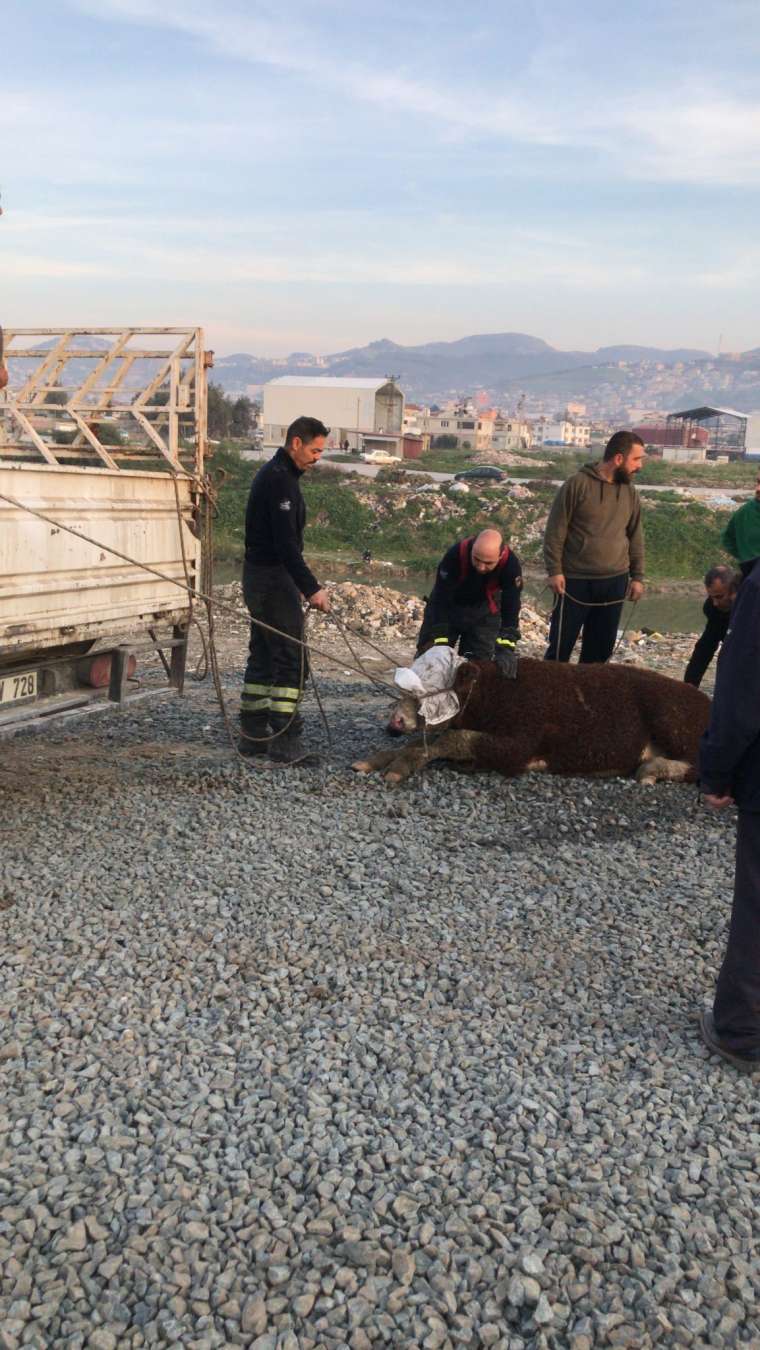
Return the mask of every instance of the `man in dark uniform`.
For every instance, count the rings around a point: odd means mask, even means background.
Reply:
[[[503,673],[513,679],[517,673],[517,643],[520,637],[518,625],[521,599],[522,575],[519,559],[503,542],[500,533],[494,529],[486,529],[475,537],[460,540],[449,549],[438,566],[434,587],[426,605],[417,644],[417,655],[435,644],[459,645],[460,655],[475,659],[495,659]]]
[[[739,808],[734,892],[728,944],[717,983],[712,1012],[703,1009],[700,1018],[701,1035],[709,1049],[737,1067],[750,1072],[760,1070],[760,560],[739,589],[719,659],[710,723],[701,743],[700,784],[707,804],[716,810],[734,804]]]
[[[703,613],[707,621],[704,631],[696,643],[685,672],[684,681],[698,688],[715,653],[725,637],[730,621],[731,608],[741,579],[725,565],[715,565],[705,574],[704,581],[707,597],[703,606]]]
[[[317,463],[323,451],[328,429],[316,418],[300,417],[288,428],[285,444],[255,475],[246,508],[243,594],[252,619],[258,619],[290,636],[280,637],[252,624],[241,703],[241,752],[247,755],[266,754],[280,765],[301,762],[307,758],[302,739],[302,720],[299,709],[308,670],[306,648],[300,645],[304,636],[302,597],[314,609],[329,613],[329,599],[302,557],[306,512],[299,481],[303,473]]]

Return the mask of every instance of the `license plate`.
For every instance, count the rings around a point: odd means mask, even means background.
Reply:
[[[38,692],[38,671],[29,671],[4,676],[0,676],[0,705],[7,704],[36,697]]]

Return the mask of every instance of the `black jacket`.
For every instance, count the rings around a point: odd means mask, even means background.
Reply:
[[[433,625],[442,625],[448,622],[452,610],[479,610],[489,613],[487,585],[493,584],[493,573],[478,573],[471,564],[472,542],[468,551],[468,567],[465,577],[461,579],[460,546],[458,541],[446,553],[438,566],[435,583],[430,596],[428,614]],[[501,629],[518,627],[521,600],[522,576],[519,558],[511,551],[499,577],[500,593]]]
[[[306,518],[306,509],[299,482],[302,475],[284,449],[280,449],[255,475],[248,499],[245,522],[245,559],[248,564],[266,566],[283,565],[302,594],[307,599],[321,588],[303,558],[303,543]]]
[[[741,809],[760,812],[760,563],[757,563],[740,588],[730,616],[730,621],[719,658],[710,724],[702,739],[700,761],[700,784],[703,791],[717,795],[731,794]]]
[[[708,597],[703,606],[703,612],[707,620],[704,631],[696,643],[684,675],[684,682],[698,687],[715,653],[726,635],[731,616],[730,611],[719,610]]]

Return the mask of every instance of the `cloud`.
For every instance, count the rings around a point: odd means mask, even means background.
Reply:
[[[410,74],[397,64],[357,58],[345,34],[353,29],[349,19],[326,33],[316,23],[297,20],[297,7],[290,6],[286,18],[261,4],[253,15],[248,8],[221,3],[213,10],[202,0],[70,0],[77,8],[98,18],[164,28],[202,44],[207,51],[234,61],[269,67],[360,104],[369,105],[395,117],[408,114],[437,128],[443,137],[485,138],[524,147],[542,147],[586,153],[585,171],[590,170],[588,155],[610,162],[619,177],[703,184],[760,183],[760,103],[753,97],[721,89],[720,76],[705,53],[705,69],[696,76],[687,63],[669,66],[664,84],[655,61],[652,69],[625,66],[633,75],[621,88],[618,63],[585,52],[590,23],[555,0],[543,8],[543,33],[524,68],[509,78],[510,94],[505,96],[503,77],[495,84],[488,71],[448,65],[437,80]],[[675,44],[689,19],[685,10],[672,16],[666,35]],[[738,25],[748,23],[745,8],[734,4],[728,13]],[[493,33],[494,45],[506,45],[506,10],[503,31]]]
[[[21,278],[32,278],[36,280],[50,279],[59,280],[74,278],[106,277],[112,274],[111,268],[106,264],[86,261],[68,260],[55,256],[19,253],[15,251],[6,258],[0,251],[0,278],[4,278],[8,281],[15,281]]]

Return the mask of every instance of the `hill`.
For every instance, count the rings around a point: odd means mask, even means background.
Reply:
[[[556,349],[538,337],[516,332],[471,335],[454,341],[403,346],[386,338],[322,357],[300,352],[276,359],[241,353],[217,358],[214,378],[228,394],[256,393],[266,381],[284,375],[380,377],[395,374],[408,400],[429,404],[481,392],[488,401],[514,407],[521,395],[526,413],[556,413],[568,399],[586,403],[590,415],[627,417],[630,408],[671,410],[695,404],[712,403],[750,412],[760,409],[760,350],[718,357],[700,349],[682,348],[670,349],[626,344],[601,347],[592,351]]]

